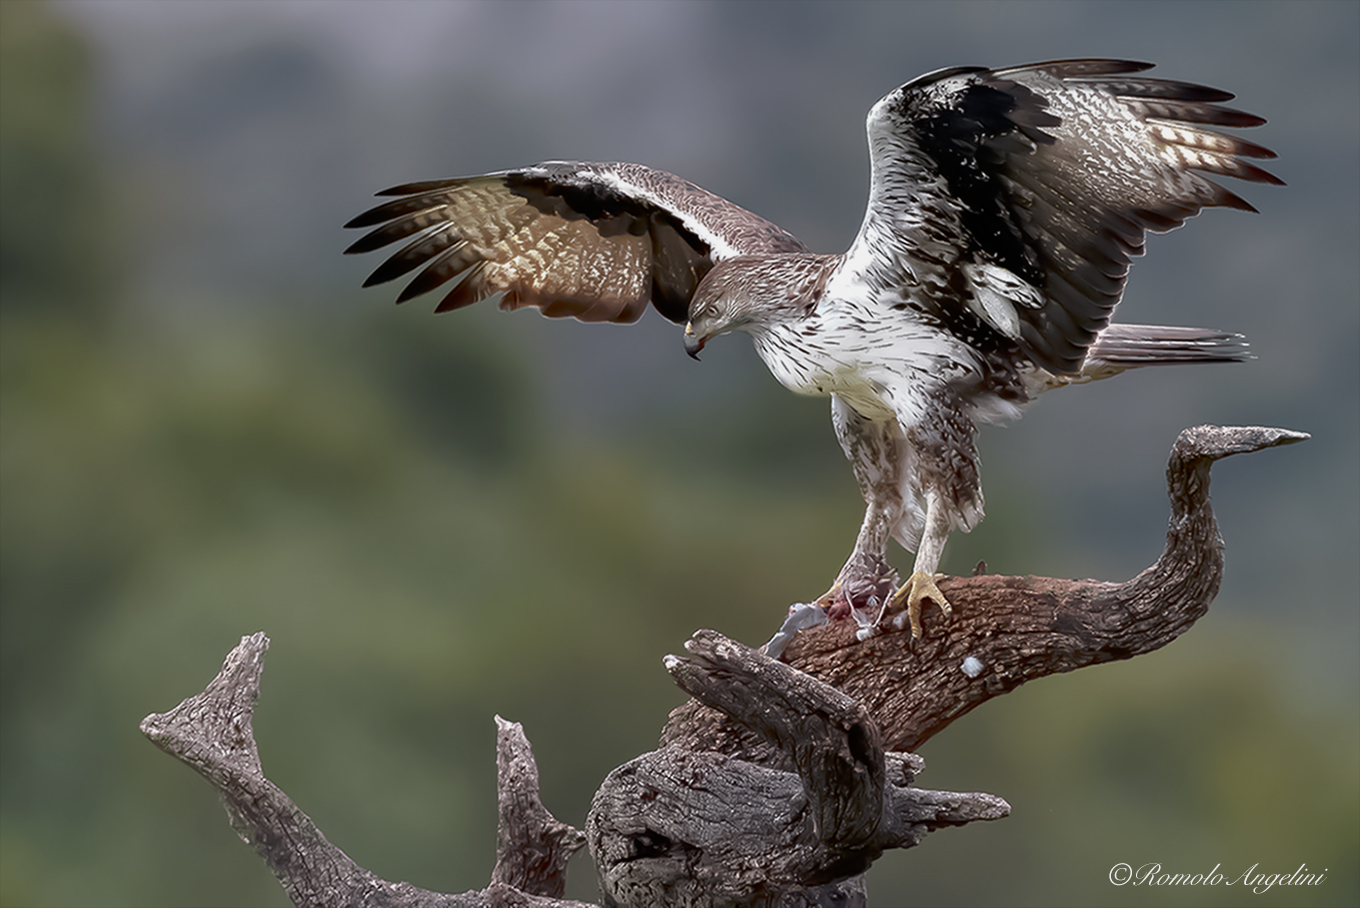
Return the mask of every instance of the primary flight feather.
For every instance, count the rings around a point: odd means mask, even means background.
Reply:
[[[651,305],[670,321],[685,324],[685,349],[695,356],[713,336],[744,330],[774,377],[794,392],[831,397],[834,429],[864,494],[866,514],[853,551],[821,603],[839,616],[876,603],[905,604],[916,637],[925,600],[950,610],[933,579],[950,531],[971,529],[984,515],[975,438],[977,422],[1015,418],[1022,405],[1044,390],[1154,364],[1236,361],[1248,357],[1241,337],[1202,329],[1110,324],[1133,256],[1141,254],[1146,231],[1169,231],[1207,206],[1255,209],[1205,175],[1277,184],[1282,181],[1244,159],[1274,157],[1269,150],[1209,127],[1257,127],[1263,119],[1220,105],[1233,96],[1213,88],[1139,76],[1150,64],[1087,58],[1001,69],[957,67],[922,76],[886,95],[869,112],[870,196],[863,224],[848,251],[839,255],[816,254],[776,225],[676,176],[635,164],[557,162],[473,177],[402,185],[378,194],[395,197],[345,225],[375,228],[346,250],[356,254],[407,241],[366,280],[366,287],[418,271],[397,302],[449,286],[436,311],[447,311],[498,295],[501,308],[538,307],[545,316],[632,323]],[[912,574],[902,587],[885,559],[890,538],[917,554]]]

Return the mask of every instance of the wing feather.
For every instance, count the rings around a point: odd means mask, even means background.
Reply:
[[[436,311],[452,310],[495,295],[503,308],[536,307],[546,316],[629,323],[641,317],[649,302],[668,320],[684,321],[694,288],[718,260],[740,254],[803,251],[803,245],[781,229],[738,206],[670,174],[631,164],[554,163],[473,177],[405,184],[380,192],[378,196],[398,196],[355,217],[346,228],[374,227],[345,251],[366,253],[414,236],[370,275],[363,286],[386,282],[423,268],[397,298],[400,303],[455,281]]]
[[[488,263],[484,260],[478,260],[458,275],[453,286],[446,293],[434,310],[437,314],[452,311],[472,304],[479,301],[477,286],[480,280],[480,275]]]
[[[921,77],[885,97],[871,111],[868,122],[873,178],[869,210],[843,267],[874,283],[896,287],[928,316],[950,325],[968,317],[971,266],[1005,267],[1042,296],[1043,306],[1023,305],[1033,295],[1023,290],[1016,300],[1022,351],[1037,364],[1056,373],[1074,373],[1123,294],[1131,257],[1143,252],[1145,232],[1171,230],[1206,207],[1255,208],[1205,175],[1229,176],[1248,182],[1279,184],[1281,180],[1247,160],[1275,157],[1268,149],[1209,127],[1253,127],[1265,123],[1260,117],[1220,105],[1234,96],[1207,86],[1140,76],[1151,65],[1132,61],[1087,59],[1050,62],[1006,69],[956,68]],[[930,231],[903,227],[927,224]]]
[[[400,269],[401,274],[424,263],[424,269],[401,291],[396,302],[401,303],[434,290],[480,262],[477,251],[468,242],[444,232],[413,244],[403,251],[414,249],[416,253],[403,256],[401,252],[390,259],[373,274],[376,279],[384,268]],[[374,284],[400,275],[392,274],[390,278],[385,277],[374,281]],[[435,248],[438,243],[443,243],[447,248]]]

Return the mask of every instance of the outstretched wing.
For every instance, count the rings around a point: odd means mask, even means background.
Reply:
[[[456,280],[435,311],[444,312],[499,294],[502,309],[536,306],[548,317],[572,316],[583,321],[633,322],[640,318],[649,301],[669,320],[683,323],[694,288],[717,261],[734,255],[805,250],[800,241],[771,223],[679,177],[638,165],[557,162],[481,176],[402,185],[378,194],[400,197],[363,213],[345,225],[350,228],[378,226],[347,249],[347,253],[369,252],[406,238],[410,240],[369,276],[364,286],[383,283],[424,267],[397,298],[399,303]]]
[[[1279,179],[1242,159],[1275,157],[1269,150],[1205,126],[1253,127],[1263,119],[1219,105],[1233,95],[1203,86],[1130,75],[1150,68],[1150,64],[1108,60],[1067,60],[1005,69],[957,68],[926,75],[892,92],[875,106],[867,119],[873,172],[869,209],[842,270],[878,287],[899,290],[908,302],[964,338],[1015,342],[1033,362],[1055,373],[1074,373],[1123,293],[1131,257],[1142,253],[1145,231],[1168,231],[1207,206],[1254,210],[1247,202],[1205,177],[1204,173],[1278,185]]]

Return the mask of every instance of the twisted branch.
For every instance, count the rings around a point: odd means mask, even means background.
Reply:
[[[263,775],[251,725],[267,639],[262,633],[243,638],[206,691],[141,724],[150,740],[200,773],[221,793],[232,825],[270,866],[295,904],[323,906],[507,906],[579,908],[562,896],[568,858],[588,841],[607,905],[845,905],[865,902],[859,874],[887,848],[912,846],[934,828],[1005,816],[1009,806],[994,795],[923,791],[912,785],[924,762],[908,752],[980,703],[1035,678],[1149,652],[1179,636],[1206,612],[1223,576],[1222,542],[1208,500],[1210,465],[1223,457],[1305,440],[1307,434],[1279,429],[1204,426],[1180,433],[1166,470],[1172,514],[1165,550],[1156,563],[1126,583],[997,576],[946,579],[939,584],[955,608],[952,622],[931,621],[922,642],[884,622],[885,632],[860,643],[849,621],[804,632],[785,650],[785,665],[707,630],[686,643],[687,657],[667,657],[667,670],[695,699],[673,712],[658,749],[611,772],[593,801],[585,835],[553,818],[539,800],[537,767],[521,727],[497,718],[500,810],[497,863],[488,888],[454,896],[378,879],[326,840],[311,820]]]
[[[928,611],[924,639],[913,641],[909,631],[893,629],[892,614],[882,622],[883,633],[860,642],[853,622],[842,621],[801,632],[782,656],[789,664],[859,700],[880,725],[888,750],[911,751],[983,702],[1037,678],[1146,653],[1168,644],[1206,613],[1219,588],[1223,570],[1223,544],[1209,501],[1210,466],[1224,457],[1306,440],[1308,434],[1277,428],[1200,426],[1182,431],[1172,449],[1167,469],[1171,516],[1164,552],[1154,564],[1126,582],[990,575],[944,578],[938,585],[953,605],[952,621]],[[691,700],[674,711],[662,737],[663,743],[726,753],[761,762],[778,761],[778,755],[757,737],[712,708]]]
[[[232,826],[270,867],[295,905],[340,908],[586,908],[586,903],[561,900],[567,859],[585,843],[580,832],[554,820],[539,801],[537,767],[520,725],[498,719],[498,766],[501,822],[497,865],[488,889],[455,895],[431,892],[408,883],[384,881],[361,867],[330,842],[284,792],[263,776],[251,723],[269,638],[258,632],[245,638],[227,657],[221,671],[205,690],[166,713],[148,715],[140,729],[154,744],[189,765],[219,791]]]

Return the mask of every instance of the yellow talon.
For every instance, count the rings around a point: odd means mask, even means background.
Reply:
[[[935,581],[936,576],[942,578],[947,575],[939,574],[933,575],[918,571],[912,574],[904,584],[893,595],[890,606],[897,607],[905,598],[907,605],[907,613],[914,639],[922,639],[921,613],[924,601],[928,599],[936,603],[947,617],[952,616],[952,609],[948,601],[939,590]]]

